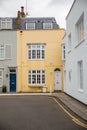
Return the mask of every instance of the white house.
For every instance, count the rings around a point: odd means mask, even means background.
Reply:
[[[85,104],[87,104],[87,0],[74,0],[73,4],[66,18],[66,33],[63,39],[62,51],[63,53],[64,71],[64,85],[65,83],[64,91],[68,94],[80,101],[84,103]]]
[[[0,16],[0,92],[2,91],[2,87],[4,84],[7,88],[7,91],[10,92],[16,92],[16,85],[17,87],[16,82],[17,82],[16,79],[17,75],[16,77],[17,69],[17,35],[15,23],[16,23],[16,18],[7,17],[5,18],[6,17],[1,18]]]

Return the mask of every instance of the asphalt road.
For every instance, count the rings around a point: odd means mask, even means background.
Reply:
[[[0,97],[0,130],[85,130],[87,129],[80,126],[73,122],[71,118],[65,113],[51,97],[47,96],[4,96]]]

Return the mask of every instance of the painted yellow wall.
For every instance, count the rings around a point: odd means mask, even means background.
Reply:
[[[33,69],[37,70],[44,69],[45,71],[45,75],[46,81],[43,87],[45,84],[47,92],[50,92],[50,84],[52,87],[52,91],[54,91],[54,71],[56,68],[60,68],[62,72],[63,68],[61,57],[61,50],[62,38],[64,34],[64,30],[62,29],[60,29],[56,30],[31,30],[17,31],[18,42],[17,45],[17,64],[18,68],[17,81],[17,91],[20,92],[42,92],[42,87],[41,85],[35,86],[37,85],[32,86],[28,85],[28,71]],[[45,60],[28,60],[28,43],[46,43],[45,52]],[[62,80],[62,90],[63,88],[63,78]]]

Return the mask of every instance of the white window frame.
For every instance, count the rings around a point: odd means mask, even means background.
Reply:
[[[43,29],[53,29],[53,23],[47,22],[49,23],[43,23]]]
[[[44,60],[45,58],[45,44],[29,44],[28,47],[28,59],[31,60]]]
[[[12,19],[10,18],[2,18],[1,21],[1,29],[12,29]]]
[[[1,51],[3,47],[3,56],[4,57],[0,57],[0,60],[4,60],[5,58],[5,47],[2,43],[2,45],[0,45],[0,49]],[[0,54],[1,56],[2,54],[2,53]]]
[[[45,84],[45,70],[29,70],[28,73],[28,84],[31,85],[41,85]],[[39,78],[39,79],[38,80],[38,78]]]
[[[84,12],[80,17],[76,24],[76,37],[77,45],[81,43],[84,39]]]
[[[81,60],[82,61],[78,61],[78,81],[79,91],[83,91],[84,87],[83,89],[83,61]]]
[[[29,22],[27,22],[26,25],[26,30],[30,29],[31,30],[35,29],[35,23],[31,22],[33,23]]]
[[[4,51],[3,49],[3,57],[1,58],[0,56],[0,60],[4,60],[7,59],[7,60],[12,58],[12,45],[8,44],[3,45],[5,44],[1,44],[0,47],[0,51],[3,46]],[[10,57],[6,57],[6,46],[10,46],[10,53],[11,53]]]
[[[0,79],[2,83],[0,86],[1,88],[3,86],[3,70],[0,69],[0,72],[2,75],[0,75]]]

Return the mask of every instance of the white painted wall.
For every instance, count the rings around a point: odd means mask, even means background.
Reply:
[[[87,0],[76,0],[73,6],[66,19],[66,35],[63,40],[63,43],[65,43],[66,49],[66,60],[64,65],[65,75],[64,79],[65,83],[63,84],[65,84],[64,91],[75,98],[84,103],[87,104],[87,81],[86,83],[87,79]],[[84,41],[76,47],[76,30],[75,26],[79,18],[84,11]],[[84,87],[83,91],[80,91],[78,83],[78,68],[77,64],[81,59],[83,62],[83,89]],[[68,36],[71,32],[71,51],[68,50]],[[71,72],[71,80],[70,82],[69,76],[69,72]]]

